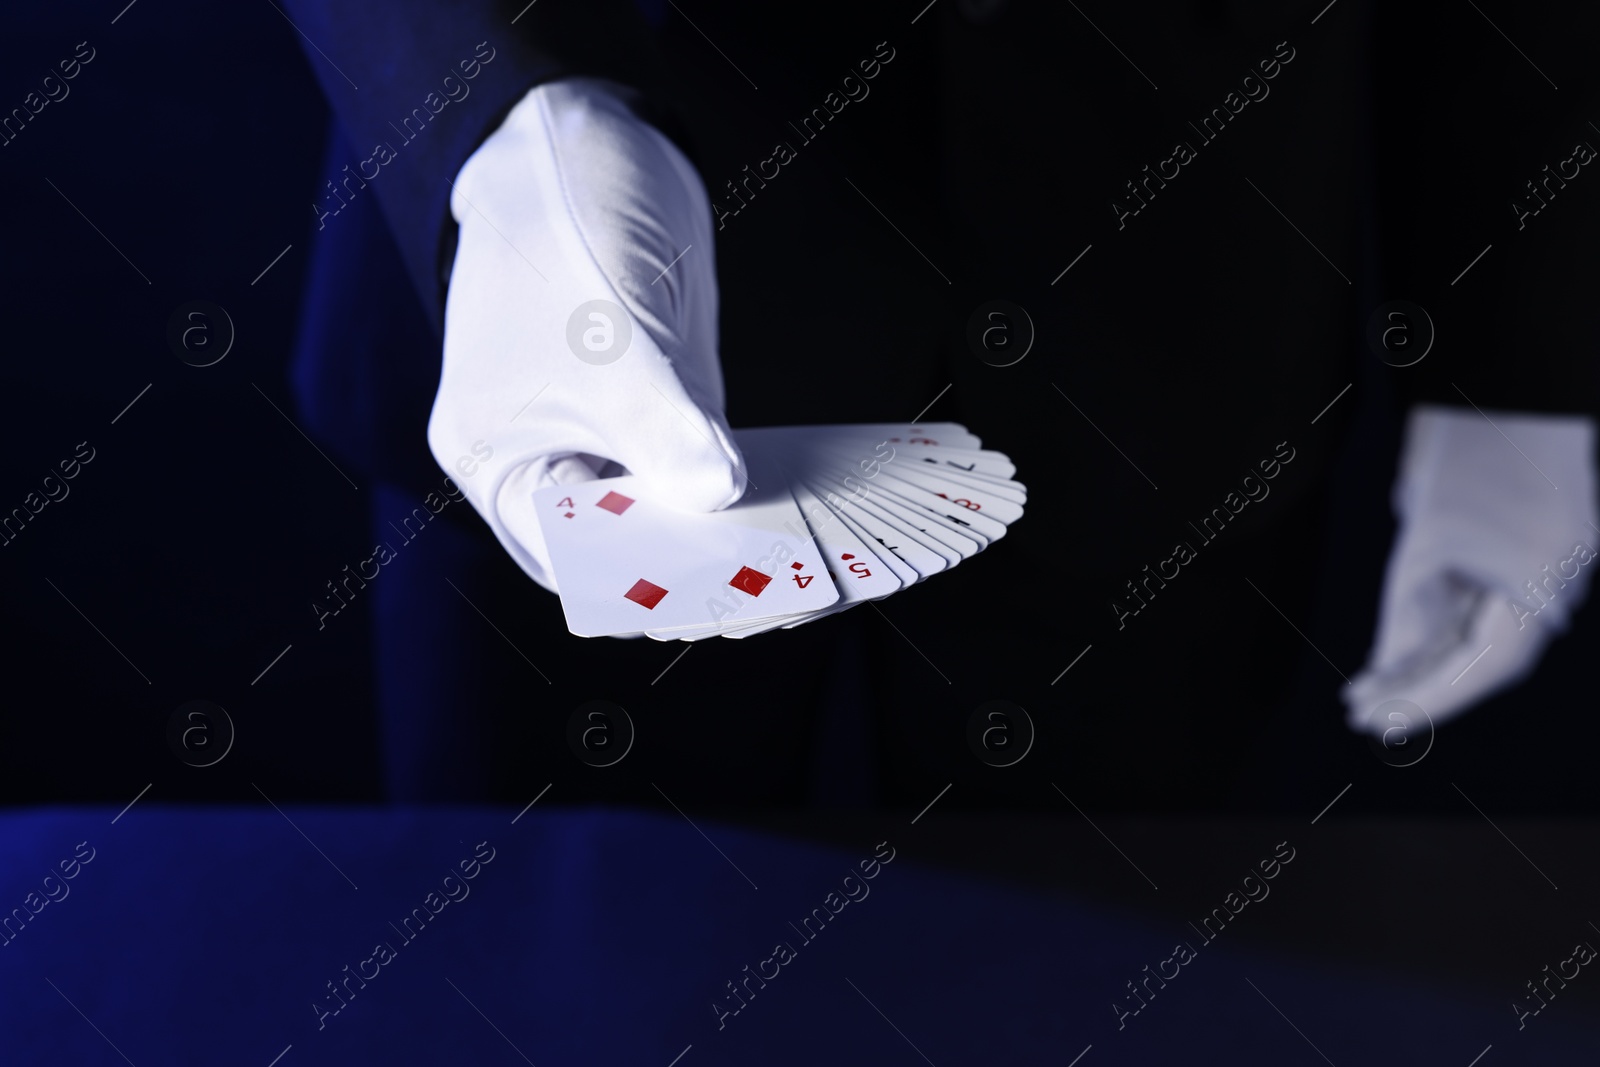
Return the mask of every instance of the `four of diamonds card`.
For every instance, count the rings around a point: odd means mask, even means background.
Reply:
[[[537,490],[532,496],[570,632],[585,637],[643,634],[659,640],[696,640],[716,636],[735,638],[796,626],[893,593],[970,558],[998,538],[1022,515],[1027,492],[1006,455],[989,449],[957,423],[777,427],[733,431],[747,464],[749,481],[742,499],[722,512],[688,513],[647,497],[637,477],[626,476]]]

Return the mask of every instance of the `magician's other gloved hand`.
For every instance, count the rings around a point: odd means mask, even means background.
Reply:
[[[1391,698],[1414,702],[1436,726],[1522,679],[1533,670],[1551,639],[1565,630],[1585,595],[1594,568],[1596,536],[1595,426],[1588,417],[1530,415],[1421,405],[1411,412],[1392,501],[1400,524],[1387,568],[1374,647],[1365,668],[1342,690],[1350,729],[1380,736],[1399,721],[1374,713]]]
[[[676,145],[628,110],[625,87],[595,79],[570,79],[544,84],[529,92],[459,171],[450,208],[461,229],[446,304],[442,376],[427,431],[431,452],[525,572],[550,591],[556,588],[530,495],[539,487],[593,480],[611,460],[644,479],[656,500],[687,511],[713,511],[737,502],[746,483],[744,463],[726,425],[717,333],[718,303],[709,200],[698,174]]]

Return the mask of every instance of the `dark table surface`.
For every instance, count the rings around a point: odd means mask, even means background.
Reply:
[[[1364,819],[1218,820],[987,816],[902,813],[760,815],[564,807],[551,795],[529,808],[170,807],[149,796],[129,807],[45,808],[0,816],[5,908],[40,908],[1,951],[0,1052],[4,1063],[523,1063],[934,1063],[1155,1063],[1467,1063],[1592,1064],[1600,1039],[1595,994],[1581,972],[1520,1027],[1510,1004],[1596,932],[1589,923],[1598,875],[1593,822]],[[746,967],[776,975],[733,1016],[712,1009]],[[1241,887],[1257,896],[1207,942],[1194,927]],[[1148,968],[1179,973],[1134,1016],[1127,986]],[[814,908],[839,911],[806,941],[798,927]],[[44,878],[73,855],[92,856],[69,882]],[[1274,854],[1289,857],[1266,883],[1243,878]],[[844,880],[875,854],[891,857],[868,882]],[[432,916],[406,939],[399,926],[416,907]],[[327,983],[353,973],[340,1012]],[[793,947],[788,963],[766,963],[780,940]],[[1164,963],[1182,941],[1194,952],[1187,964]],[[388,963],[367,962],[380,940],[393,947]]]

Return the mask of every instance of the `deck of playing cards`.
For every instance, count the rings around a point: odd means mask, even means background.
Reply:
[[[1022,515],[1027,493],[1005,454],[982,449],[980,440],[957,423],[828,425],[737,430],[733,434],[746,460],[750,480],[741,501],[719,512],[686,513],[646,497],[637,477],[625,476],[536,490],[532,496],[570,632],[585,637],[644,634],[659,640],[696,640],[717,636],[737,638],[805,623],[883,597],[968,559],[1000,537]]]

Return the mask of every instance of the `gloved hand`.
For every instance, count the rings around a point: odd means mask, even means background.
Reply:
[[[1552,638],[1563,631],[1586,594],[1596,544],[1595,426],[1587,416],[1555,417],[1421,406],[1411,412],[1392,501],[1400,524],[1387,567],[1376,640],[1366,668],[1342,690],[1349,728],[1380,736],[1392,723],[1371,713],[1391,698],[1414,702],[1437,725],[1527,676]]]
[[[664,135],[635,116],[623,102],[629,90],[598,79],[571,79],[542,85],[529,92],[463,167],[454,184],[450,208],[461,229],[446,302],[442,377],[427,432],[432,453],[529,577],[555,592],[546,547],[530,499],[535,488],[592,480],[611,460],[646,480],[654,499],[683,510],[712,511],[737,501],[746,483],[744,464],[723,417],[724,394],[718,357],[717,297],[709,200],[694,167]]]

